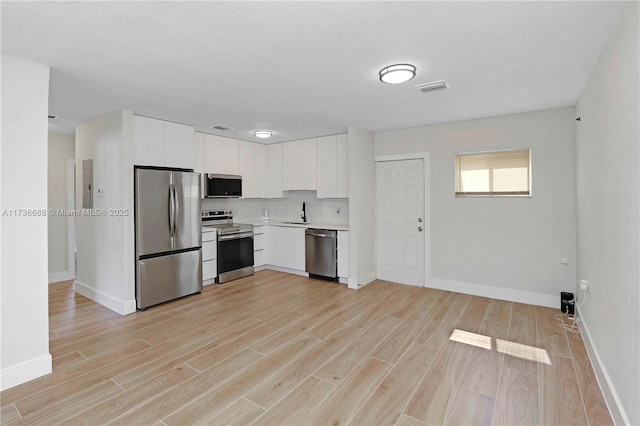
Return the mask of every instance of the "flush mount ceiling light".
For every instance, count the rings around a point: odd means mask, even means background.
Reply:
[[[254,136],[260,138],[268,138],[272,136],[272,131],[266,130],[256,130],[258,131],[254,131]]]
[[[379,75],[380,81],[390,84],[397,84],[405,82],[411,80],[415,76],[416,72],[416,67],[412,65],[408,64],[395,64],[384,68],[379,71]]]

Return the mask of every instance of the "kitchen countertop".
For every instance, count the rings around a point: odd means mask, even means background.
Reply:
[[[242,220],[238,219],[237,222],[242,223],[247,223],[252,224],[255,226],[279,226],[288,227],[307,228],[324,229],[344,231],[348,231],[349,229],[348,224],[332,223],[317,222],[301,223],[287,223],[288,221],[284,220],[280,220],[272,219],[268,221],[265,221],[261,219],[255,220]]]

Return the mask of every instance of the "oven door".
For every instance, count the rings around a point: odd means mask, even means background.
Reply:
[[[244,232],[244,233],[221,235],[218,236],[218,251],[217,255],[218,279],[220,283],[222,283],[245,276],[253,274],[254,256],[254,249],[253,232]]]

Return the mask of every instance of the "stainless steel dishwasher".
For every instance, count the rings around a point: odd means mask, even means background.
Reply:
[[[305,236],[305,260],[306,272],[308,272],[310,277],[324,279],[334,281],[338,281],[337,272],[337,231],[333,230],[319,229],[306,229]]]

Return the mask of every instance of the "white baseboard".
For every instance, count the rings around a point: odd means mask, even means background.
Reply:
[[[278,266],[268,264],[266,265],[265,265],[263,269],[268,269],[277,271],[287,273],[308,277],[309,276],[307,272]]]
[[[2,391],[45,375],[52,372],[52,358],[50,354],[46,354],[34,359],[10,366],[2,369],[0,375],[0,391]]]
[[[358,277],[358,283],[360,287],[362,287],[376,280],[376,272],[374,271],[364,275],[360,277]]]
[[[495,287],[472,283],[461,282],[436,278],[432,278],[429,287],[439,289],[467,294],[509,301],[559,309],[559,295],[551,295],[531,292],[500,287]]]
[[[71,271],[64,271],[62,272],[52,273],[48,275],[48,282],[49,284],[64,281],[71,280],[75,278],[75,274]]]
[[[76,279],[75,284],[76,291],[81,294],[122,315],[130,314],[136,312],[136,301],[135,299],[123,301],[119,300],[94,289],[83,283],[77,280]]]
[[[357,278],[348,278],[347,280],[348,288],[353,289],[358,289],[359,287]]]
[[[203,287],[206,286],[215,284],[215,278],[211,278],[213,279],[204,280],[203,283]]]
[[[254,272],[258,272],[262,270],[272,270],[287,273],[308,277],[309,275],[307,272],[293,269],[285,268],[273,265],[266,264],[268,265],[262,265],[254,268]],[[348,282],[347,278],[339,277],[339,282],[345,284]]]
[[[578,307],[578,316],[581,320],[580,328],[580,332],[598,383],[615,425],[630,425],[631,423],[623,408],[617,393],[611,382],[610,377],[601,361],[590,334],[588,326]]]
[[[376,280],[376,272],[371,272],[360,277],[352,278],[348,278],[347,281],[348,287],[352,289],[356,289],[361,288],[370,283]]]

